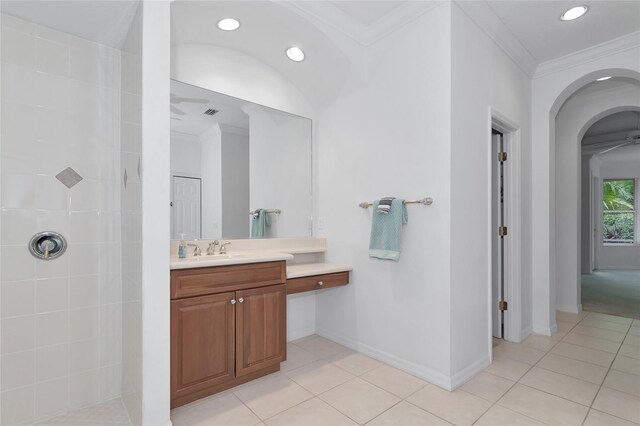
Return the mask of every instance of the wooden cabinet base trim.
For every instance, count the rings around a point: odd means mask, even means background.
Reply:
[[[212,395],[270,374],[274,373],[280,370],[280,365],[278,364],[273,366],[256,371],[219,385],[210,387],[184,396],[175,398],[171,400],[171,409],[173,409],[189,403]]]

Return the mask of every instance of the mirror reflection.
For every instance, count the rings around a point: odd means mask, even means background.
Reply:
[[[172,239],[221,239],[301,237],[311,235],[312,198],[311,165],[311,120],[212,91],[172,80],[170,105],[171,113]]]

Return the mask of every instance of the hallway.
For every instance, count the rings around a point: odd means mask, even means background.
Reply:
[[[590,274],[583,274],[581,279],[582,285],[582,306],[585,311],[589,311],[622,316],[638,319],[640,319],[640,271],[636,270],[597,270]]]

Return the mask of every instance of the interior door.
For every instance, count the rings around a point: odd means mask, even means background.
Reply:
[[[236,378],[267,367],[278,364],[286,359],[286,284],[236,291]]]
[[[184,238],[190,240],[201,238],[201,179],[195,178],[177,176],[173,176],[172,193],[173,193],[172,210],[172,239],[179,239]]]
[[[499,154],[504,151],[504,139],[502,134],[494,130],[492,136],[492,161],[491,165],[492,177],[492,205],[492,224],[491,228],[492,254],[492,305],[491,309],[492,319],[492,328],[493,336],[499,338],[504,338],[504,311],[500,308],[500,304],[504,299],[504,279],[505,275],[504,260],[504,236],[500,236],[499,229],[505,225],[505,178],[504,161],[499,160]]]
[[[234,292],[218,294],[171,301],[171,398],[176,399],[193,393],[234,379],[234,339],[235,335]]]

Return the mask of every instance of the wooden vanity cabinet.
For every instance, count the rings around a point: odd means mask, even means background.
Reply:
[[[234,379],[235,310],[231,302],[234,298],[234,292],[171,301],[171,363],[172,399],[180,397],[230,381]]]
[[[286,359],[286,275],[285,262],[267,262],[259,264],[222,266],[171,271],[171,406],[174,408],[279,370],[281,362]],[[186,294],[198,296],[179,297]]]
[[[286,285],[271,286],[235,292],[238,302],[236,306],[236,376],[240,377],[262,369],[279,365],[286,358]]]

